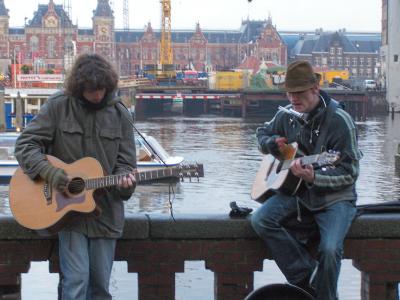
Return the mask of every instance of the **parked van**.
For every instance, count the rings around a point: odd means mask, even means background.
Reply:
[[[367,79],[367,80],[364,81],[364,88],[367,90],[375,90],[377,88],[377,84],[376,81]]]

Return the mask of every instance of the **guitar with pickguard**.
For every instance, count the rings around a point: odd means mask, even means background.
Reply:
[[[64,169],[70,179],[65,192],[60,192],[55,189],[52,189],[46,181],[40,178],[36,180],[31,180],[19,166],[11,179],[9,187],[9,202],[11,211],[14,217],[19,224],[27,228],[36,230],[43,235],[53,234],[61,230],[70,219],[78,214],[89,214],[98,215],[101,213],[100,209],[96,204],[95,198],[92,193],[97,189],[113,186],[118,184],[121,178],[128,174],[122,174],[105,176],[101,164],[95,159],[90,157],[86,157],[69,164],[65,163],[57,158],[47,154],[48,161],[54,166]],[[203,164],[186,164],[177,166],[161,168],[157,170],[141,171],[137,171],[134,173],[137,184],[143,181],[145,182],[166,176],[180,178],[186,177],[193,178],[204,177]]]
[[[278,190],[290,195],[295,195],[299,190],[302,185],[302,179],[293,175],[290,171],[290,166],[293,160],[297,158],[296,155],[298,148],[298,144],[294,142],[286,146],[285,150],[282,154],[283,159],[279,160],[270,154],[264,156],[252,186],[251,194],[251,198],[256,201],[262,203],[275,194]],[[339,153],[330,151],[308,156],[301,157],[301,165],[312,165],[315,169],[334,165],[339,159]]]

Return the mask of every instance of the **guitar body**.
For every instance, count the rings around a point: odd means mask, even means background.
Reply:
[[[251,198],[261,203],[265,202],[268,198],[275,194],[278,190],[290,195],[295,194],[301,185],[301,180],[292,174],[289,169],[285,169],[281,170],[282,162],[272,155],[268,154],[263,157],[260,167],[257,173],[252,187]],[[284,160],[290,160],[294,159],[297,151],[297,143],[291,143],[284,152],[283,155]]]
[[[19,166],[16,171],[11,180],[9,190],[9,200],[12,213],[18,223],[27,228],[36,230],[43,234],[52,234],[60,230],[71,217],[78,214],[82,214],[97,213],[96,204],[93,198],[93,190],[87,190],[83,188],[81,191],[67,194],[61,193],[54,189],[48,193],[48,186],[43,179],[31,180]],[[47,156],[48,161],[53,165],[64,169],[70,179],[77,178],[85,179],[95,177],[104,176],[102,167],[98,161],[94,158],[86,157],[68,165],[57,158],[51,156]]]

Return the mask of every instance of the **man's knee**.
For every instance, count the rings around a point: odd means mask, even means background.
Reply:
[[[89,273],[87,272],[82,272],[80,273],[72,274],[68,276],[63,275],[62,280],[62,289],[63,299],[85,299],[89,283]]]
[[[325,244],[320,245],[319,254],[322,259],[327,260],[334,260],[341,259],[343,252],[342,247],[329,243]]]

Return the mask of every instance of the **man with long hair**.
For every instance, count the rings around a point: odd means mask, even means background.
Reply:
[[[16,142],[15,155],[24,172],[33,180],[41,176],[54,190],[61,193],[65,192],[70,179],[64,169],[53,166],[46,158],[46,154],[54,156],[66,163],[71,163],[84,157],[92,157],[99,161],[106,174],[126,174],[117,186],[95,191],[95,201],[101,212],[100,216],[83,214],[68,224],[58,233],[59,243],[59,255],[62,278],[62,300],[95,299],[112,299],[108,289],[117,238],[121,236],[124,222],[124,209],[123,200],[129,199],[136,186],[133,172],[136,167],[136,154],[130,115],[122,105],[116,95],[118,76],[111,64],[102,56],[95,54],[84,54],[77,58],[65,81],[65,90],[52,95],[46,104],[42,106],[38,114],[23,131]]]

